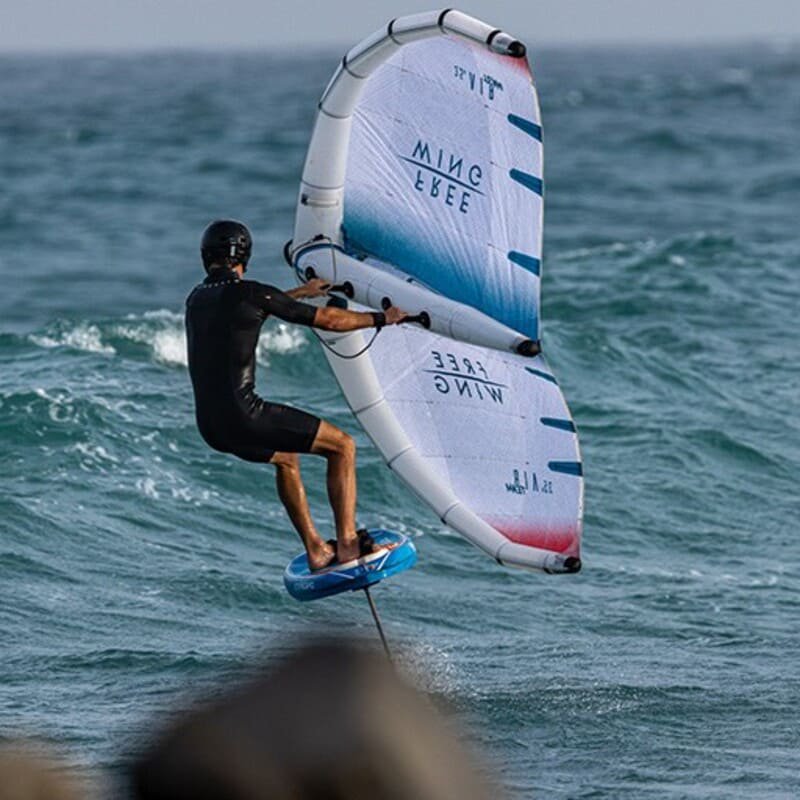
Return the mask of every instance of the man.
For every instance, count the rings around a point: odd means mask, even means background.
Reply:
[[[243,280],[252,249],[251,235],[243,224],[228,219],[211,223],[202,236],[201,255],[208,277],[190,293],[185,307],[189,366],[194,391],[197,423],[202,436],[211,447],[249,461],[275,465],[278,494],[304,544],[311,569],[321,569],[337,561],[343,563],[373,551],[372,540],[356,531],[355,514],[356,501],[355,446],[352,437],[329,423],[298,409],[264,400],[255,393],[255,352],[261,327],[270,314],[285,321],[331,331],[343,332],[400,323],[407,315],[393,306],[382,313],[365,313],[301,303],[297,299],[326,296],[329,285],[318,278],[288,292],[253,281]],[[298,453],[313,453],[327,458],[327,488],[336,526],[336,543],[323,541],[314,527],[300,473]]]

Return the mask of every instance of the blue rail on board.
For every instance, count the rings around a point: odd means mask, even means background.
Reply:
[[[543,425],[554,428],[570,432],[576,432],[576,427],[574,423],[571,419],[563,419],[557,418],[543,417],[539,419]]]
[[[526,173],[516,169],[511,169],[509,174],[511,178],[522,185],[526,188],[541,196],[543,193],[543,183],[541,179],[528,173]]]
[[[507,256],[509,260],[539,277],[540,274],[541,266],[541,261],[537,258],[515,251],[510,251]]]
[[[552,461],[548,463],[548,468],[552,471],[569,475],[580,476],[583,474],[581,462],[565,461]]]
[[[507,118],[510,123],[540,142],[542,142],[542,130],[541,126],[531,121],[513,114],[508,114]]]
[[[334,564],[324,570],[310,571],[305,553],[299,555],[290,562],[284,573],[284,584],[290,595],[301,602],[324,598],[343,592],[364,589],[382,580],[412,567],[417,561],[416,549],[412,541],[404,535],[383,529],[374,529],[369,532],[377,545],[393,547],[344,564]]]

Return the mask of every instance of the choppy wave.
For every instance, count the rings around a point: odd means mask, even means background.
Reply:
[[[165,364],[187,366],[186,339],[182,315],[165,310],[144,312],[144,315],[129,315],[124,323],[115,326],[109,331],[110,335],[126,341],[144,344],[149,350],[154,360]]]
[[[103,343],[100,330],[96,325],[80,323],[74,326],[58,326],[61,330],[55,330],[50,334],[32,335],[31,340],[36,344],[46,348],[67,347],[88,352],[111,354],[116,352],[112,346]]]
[[[61,322],[48,326],[45,332],[30,334],[30,341],[43,348],[63,348],[105,355],[120,355],[130,351],[129,344],[143,345],[151,359],[158,363],[171,366],[187,366],[186,337],[182,315],[168,310],[158,310],[127,316],[123,322]],[[257,358],[261,363],[268,364],[270,353],[283,354],[295,352],[303,348],[308,342],[307,334],[300,329],[281,322],[273,322],[262,332],[257,349]]]

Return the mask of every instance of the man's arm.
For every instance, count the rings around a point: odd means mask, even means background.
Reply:
[[[332,284],[320,278],[314,278],[302,285],[286,291],[283,293],[294,299],[303,299],[317,297],[327,295],[329,289]]]
[[[331,331],[344,332],[373,327],[380,328],[385,325],[396,324],[405,318],[406,314],[395,307],[390,307],[384,312],[358,312],[332,307],[319,307],[314,318],[313,327]]]
[[[271,286],[259,285],[256,294],[260,305],[267,313],[272,314],[287,322],[304,325],[331,331],[342,332],[399,323],[407,314],[392,306],[384,312],[358,312],[332,307],[318,307],[292,299],[290,294]]]

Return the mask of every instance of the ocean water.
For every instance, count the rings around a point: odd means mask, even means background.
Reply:
[[[259,345],[260,389],[278,401],[299,403],[354,433],[359,444],[360,519],[412,533],[421,553],[418,567],[375,591],[389,637],[418,686],[455,712],[468,738],[490,756],[499,779],[519,798],[790,798],[799,796],[800,580],[798,535],[800,278],[800,46],[715,49],[531,49],[544,113],[547,190],[543,298],[544,344],[580,429],[586,476],[584,569],[578,576],[548,576],[503,570],[446,529],[390,473],[352,419],[321,354],[308,332],[270,322]],[[198,238],[209,219],[230,215],[248,221],[255,235],[254,278],[291,285],[279,251],[290,234],[296,190],[316,101],[340,54],[155,54],[128,56],[8,56],[0,58],[0,645],[0,733],[47,736],[89,772],[118,777],[135,738],[183,697],[247,672],[256,655],[275,659],[313,630],[374,632],[364,598],[344,597],[305,606],[292,601],[281,586],[282,569],[299,548],[273,490],[271,470],[226,458],[207,449],[194,429],[181,316],[184,295],[199,278]],[[322,465],[309,457],[304,467],[312,507],[323,526],[329,524]]]

